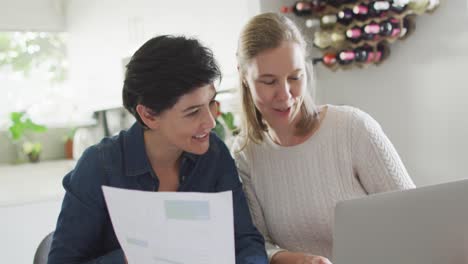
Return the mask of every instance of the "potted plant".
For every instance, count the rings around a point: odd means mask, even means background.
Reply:
[[[35,132],[37,133],[44,132],[48,129],[45,126],[34,123],[30,118],[26,116],[25,112],[12,112],[10,115],[11,124],[9,128],[10,135],[14,143],[17,147],[17,151],[19,151],[21,145],[21,150],[28,157],[31,162],[35,162],[39,161],[39,157],[42,150],[42,144],[39,142],[34,142],[26,138],[25,134],[28,132]],[[17,159],[21,160],[19,154]],[[24,144],[19,144],[22,142]]]
[[[234,121],[234,115],[230,112],[222,112],[220,109],[220,104],[217,100],[216,102],[217,106],[216,120],[216,125],[214,129],[213,130],[218,136],[220,138],[224,141],[228,140],[230,137],[235,135],[238,133],[238,129],[235,124]]]
[[[38,142],[34,142],[26,141],[27,142],[23,143],[23,151],[27,156],[30,162],[31,162],[35,163],[39,161],[40,154],[42,150],[42,144]]]
[[[70,128],[70,129],[64,138],[64,147],[65,155],[66,159],[73,159],[73,139],[77,128]]]

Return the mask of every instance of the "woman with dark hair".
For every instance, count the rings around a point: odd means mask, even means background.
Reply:
[[[218,192],[231,190],[233,194],[236,263],[267,263],[263,238],[252,223],[249,211],[234,162],[223,142],[210,132],[215,125],[214,114],[216,110],[214,82],[222,76],[210,49],[203,46],[196,40],[183,37],[159,36],[148,41],[134,54],[127,66],[123,90],[123,105],[138,120],[131,128],[111,138],[105,138],[99,143],[87,149],[73,170],[64,177],[63,184],[66,191],[49,255],[48,263],[126,263],[125,257],[116,237],[109,216],[101,188],[103,185],[129,189],[148,191],[195,192]]]

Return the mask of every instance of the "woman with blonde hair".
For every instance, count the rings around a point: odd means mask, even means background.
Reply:
[[[338,201],[365,196],[373,193],[414,188],[413,183],[396,151],[376,121],[363,111],[350,106],[315,105],[308,87],[312,85],[311,66],[307,57],[307,45],[295,24],[284,16],[272,12],[253,17],[241,31],[237,53],[244,121],[241,134],[232,147],[239,173],[242,179],[254,222],[265,238],[270,263],[329,263],[332,255],[332,230],[334,219],[334,207]]]

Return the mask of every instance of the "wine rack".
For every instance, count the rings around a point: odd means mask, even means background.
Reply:
[[[298,1],[292,6],[283,6],[280,12],[293,14],[301,18],[307,28],[318,27],[314,34],[313,45],[322,52],[322,57],[313,58],[313,64],[321,63],[332,70],[345,69],[356,67],[365,68],[371,65],[378,65],[384,62],[390,55],[391,43],[408,38],[416,30],[416,17],[425,13],[432,13],[439,5],[439,0],[313,0],[309,1]]]

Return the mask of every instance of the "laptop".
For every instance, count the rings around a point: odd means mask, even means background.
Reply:
[[[335,209],[335,225],[333,235],[333,252],[332,263],[337,264],[439,264],[468,264],[468,180],[463,180],[402,191],[398,191],[371,195],[364,198],[339,202]]]

